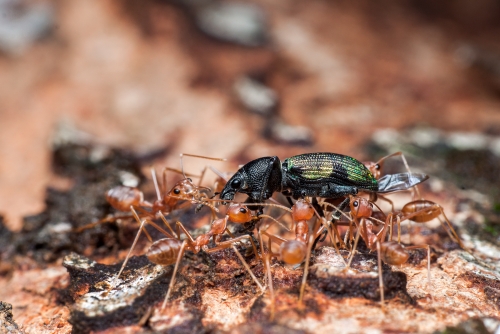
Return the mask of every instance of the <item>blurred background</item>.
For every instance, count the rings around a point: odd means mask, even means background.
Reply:
[[[416,146],[432,160],[440,160],[443,145],[460,151],[453,159],[434,168],[450,170],[460,164],[465,187],[480,185],[491,188],[496,185],[500,139],[500,2],[493,0],[447,0],[438,2],[427,0],[380,1],[314,0],[233,1],[225,0],[98,0],[46,1],[0,0],[0,210],[11,229],[20,230],[22,216],[43,210],[46,185],[65,188],[67,181],[54,175],[51,169],[52,147],[63,140],[73,140],[129,149],[139,156],[155,156],[154,165],[179,167],[178,153],[188,153],[227,158],[228,163],[213,163],[223,171],[234,171],[238,165],[261,156],[278,155],[281,159],[304,152],[325,151],[347,154],[360,159],[377,159],[385,153],[369,148],[412,151],[400,143]],[[198,171],[207,162],[192,159],[185,163],[188,171]],[[460,163],[481,162],[483,167],[476,175]],[[423,165],[422,171],[433,173]]]

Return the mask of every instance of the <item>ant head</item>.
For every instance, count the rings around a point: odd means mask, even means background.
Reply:
[[[365,167],[374,175],[372,176],[376,179],[379,179],[381,175],[382,169],[382,162],[375,162],[369,161],[371,162],[364,162]]]
[[[313,208],[308,202],[303,199],[298,199],[292,207],[292,217],[294,221],[310,220],[314,215],[314,213],[315,213]]]
[[[187,178],[180,181],[169,191],[168,195],[185,199],[190,199],[197,188],[192,182],[192,180],[188,178]]]
[[[368,218],[372,216],[373,210],[373,205],[368,199],[356,196],[352,196],[350,199],[350,209],[353,216],[359,218]]]
[[[236,223],[245,223],[251,221],[252,217],[251,211],[245,205],[238,203],[232,203],[228,208],[227,212],[227,216],[228,216],[230,221]]]

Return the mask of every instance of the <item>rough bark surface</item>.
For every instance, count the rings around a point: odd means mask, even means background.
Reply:
[[[495,333],[500,320],[500,88],[499,4],[489,0],[476,1],[473,9],[464,2],[401,1],[376,3],[361,1],[251,1],[256,7],[220,6],[235,1],[142,1],[72,1],[46,1],[54,11],[51,31],[21,54],[8,53],[0,37],[0,240],[0,332],[5,333],[114,333],[192,332],[239,333],[435,333]],[[276,296],[276,315],[271,321],[269,291],[262,292],[249,276],[232,249],[212,253],[186,254],[182,261],[173,292],[164,312],[159,311],[172,276],[172,268],[153,265],[144,255],[150,243],[143,235],[121,278],[114,279],[137,231],[137,224],[128,217],[87,228],[88,224],[115,214],[103,196],[113,185],[136,184],[150,201],[156,197],[148,166],[179,168],[179,152],[229,158],[229,163],[209,162],[223,172],[234,172],[240,165],[258,157],[276,155],[283,159],[300,153],[330,151],[375,160],[387,154],[403,150],[412,170],[431,175],[420,188],[422,196],[439,204],[471,252],[461,249],[438,220],[423,224],[403,225],[402,242],[407,245],[431,245],[431,286],[427,280],[427,257],[424,250],[411,251],[409,262],[401,266],[383,266],[386,305],[381,308],[376,255],[361,244],[351,272],[342,271],[343,261],[329,243],[320,244],[312,254],[304,305],[297,304],[303,268],[291,268],[274,259],[271,267]],[[192,206],[168,215],[170,221],[181,220],[193,234],[204,232],[210,220],[210,210],[204,208],[197,214]],[[264,265],[253,256],[247,243],[236,246],[260,282],[265,280]],[[228,12],[255,29],[217,29]],[[208,162],[197,159],[185,159],[185,171],[196,174]],[[397,210],[411,200],[411,195],[403,193],[390,196]],[[387,173],[405,171],[396,156],[385,164]],[[148,229],[153,239],[162,238],[161,233]],[[19,14],[34,4],[17,7]],[[207,174],[207,186],[216,178]],[[168,176],[169,187],[178,179]]]

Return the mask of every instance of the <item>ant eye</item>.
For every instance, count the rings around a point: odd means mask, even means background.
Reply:
[[[241,184],[241,180],[237,179],[233,180],[231,183],[231,187],[235,189],[239,188]]]
[[[246,214],[247,213],[247,209],[243,208],[240,208],[239,212],[240,211],[242,213]]]
[[[380,170],[380,165],[378,164],[376,164],[375,167],[376,170]]]
[[[181,193],[180,189],[176,188],[175,188],[173,192],[175,192],[173,193],[177,195]]]
[[[353,206],[356,207],[358,207],[359,204],[358,201],[354,201],[356,202],[353,202]]]
[[[191,182],[192,182],[192,179],[191,178],[187,178],[188,181]]]

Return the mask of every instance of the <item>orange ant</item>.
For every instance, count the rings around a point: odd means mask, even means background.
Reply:
[[[235,237],[225,241],[220,241],[222,235],[226,232],[231,235],[227,227],[228,220],[235,223],[247,222],[251,217],[250,210],[242,205],[232,204],[228,209],[225,217],[213,221],[211,225],[210,230],[194,239],[181,222],[176,222],[176,227],[183,232],[188,237],[182,241],[166,234],[167,238],[161,239],[152,244],[146,255],[151,262],[165,266],[175,264],[174,270],[170,282],[169,287],[161,308],[162,312],[165,307],[175,283],[175,279],[179,264],[186,250],[190,250],[196,254],[202,250],[209,253],[232,247],[238,257],[258,287],[263,291],[265,290],[253,273],[249,266],[237,249],[234,244],[247,238],[251,243],[256,255],[257,249],[250,235],[246,235]],[[216,246],[211,248],[207,247],[212,238]],[[144,220],[141,225],[145,223]]]
[[[389,241],[385,241],[387,236],[387,229],[390,228],[392,234],[392,227],[393,223],[392,216],[387,216],[377,207],[381,215],[386,218],[385,221],[375,218],[377,212],[372,209],[375,203],[365,198],[357,196],[351,196],[348,198],[351,217],[332,204],[327,202],[322,204],[332,207],[346,217],[349,221],[349,227],[348,234],[352,236],[351,228],[353,221],[357,229],[357,231],[346,268],[350,268],[357,246],[360,237],[364,240],[367,247],[371,252],[377,250],[378,258],[378,272],[381,297],[381,304],[384,305],[384,289],[382,273],[382,261],[389,265],[401,265],[407,262],[409,258],[408,250],[422,248],[427,249],[427,269],[429,290],[431,285],[430,264],[430,249],[429,245],[409,246],[405,247],[399,243],[393,241],[389,237]],[[330,226],[321,226],[315,235],[321,235],[323,229]],[[374,226],[384,225],[378,232],[374,232]],[[333,224],[335,228],[343,223],[338,221]]]
[[[166,236],[167,238],[160,239],[152,244],[146,254],[149,260],[156,264],[167,266],[175,263],[174,269],[167,293],[161,308],[162,311],[165,307],[175,283],[175,279],[178,268],[185,251],[189,250],[195,253],[202,251],[209,253],[232,247],[238,257],[254,281],[261,290],[264,291],[263,287],[259,282],[242,256],[233,244],[248,239],[252,245],[254,253],[258,258],[257,248],[253,240],[251,235],[233,236],[227,227],[227,223],[230,222],[241,224],[246,223],[252,220],[259,220],[264,217],[275,219],[266,215],[252,216],[250,209],[244,205],[239,203],[232,203],[228,208],[225,217],[213,220],[210,229],[206,234],[199,235],[195,240],[181,222],[176,222],[176,228],[177,232],[176,236],[167,232],[150,220],[146,219],[141,220],[132,206],[131,210],[136,221],[140,223],[140,227],[130,250],[115,280],[119,278],[125,267],[128,259],[139,238],[141,231],[143,231],[146,223],[150,224]],[[232,239],[221,241],[221,240],[223,233],[228,233]],[[211,238],[214,242],[216,247],[208,248]],[[181,232],[185,234],[187,238],[181,242],[180,238]],[[258,205],[277,206],[279,205],[268,203],[262,203]]]
[[[381,298],[381,304],[384,305],[384,288],[382,274],[382,261],[387,264],[392,265],[401,265],[407,262],[409,258],[408,250],[415,249],[419,249],[423,248],[427,250],[427,262],[428,284],[430,290],[431,285],[430,262],[430,249],[429,245],[405,246],[393,241],[389,237],[389,241],[385,241],[387,233],[387,228],[390,227],[392,232],[392,216],[388,215],[385,223],[373,217],[373,203],[365,198],[354,196],[350,196],[350,212],[357,227],[357,231],[352,252],[348,264],[349,267],[356,251],[359,236],[363,239],[368,249],[372,251],[377,250],[378,256],[378,266],[379,282]],[[384,225],[376,234],[373,229],[375,224],[383,224]]]
[[[138,188],[125,186],[117,186],[109,190],[106,194],[106,199],[111,206],[115,209],[122,212],[131,212],[131,207],[140,213],[142,217],[147,217],[152,219],[161,218],[171,233],[175,236],[175,233],[170,226],[164,216],[172,211],[183,207],[182,202],[187,201],[187,204],[192,203],[196,203],[210,207],[212,212],[219,211],[205,200],[210,198],[211,189],[200,185],[206,169],[206,166],[199,177],[200,179],[199,184],[195,185],[186,175],[193,176],[183,172],[183,157],[187,156],[219,161],[225,161],[225,159],[215,158],[189,154],[180,154],[181,170],[165,167],[162,173],[163,182],[158,184],[155,168],[151,167],[151,173],[156,192],[157,198],[153,203],[144,200],[144,195]],[[167,192],[167,180],[166,175],[167,171],[172,171],[183,174],[184,178],[175,184],[174,187]],[[80,231],[97,225],[102,223],[114,221],[118,219],[131,217],[130,213],[125,215],[114,215],[87,225],[78,229]],[[149,234],[145,231],[146,234],[151,241]]]
[[[312,219],[314,215],[326,225],[325,219],[319,215],[318,211],[306,199],[299,199],[293,205],[291,209],[292,218],[295,225],[295,239],[289,240],[267,232],[268,225],[263,228],[259,228],[258,230],[262,256],[264,261],[267,273],[271,298],[271,319],[274,319],[275,304],[275,300],[271,274],[270,269],[270,258],[274,257],[279,259],[289,265],[299,265],[305,261],[302,283],[300,288],[299,303],[302,303],[307,278],[312,245],[314,241],[322,232],[310,233],[310,227],[308,221]],[[264,235],[268,237],[268,254],[264,253],[262,237]],[[278,253],[272,252],[272,242],[280,245]],[[315,225],[313,231],[317,230]]]
[[[418,198],[420,199],[412,201],[404,205],[400,211],[394,211],[394,207],[392,207],[392,213],[388,216],[396,217],[398,221],[398,242],[400,242],[400,221],[407,220],[419,223],[423,223],[428,222],[435,218],[438,218],[450,237],[456,241],[462,249],[470,252],[463,244],[461,240],[445,214],[443,209],[440,205],[429,200],[422,199],[418,187],[414,185],[415,192]],[[408,172],[411,172],[405,156],[402,152],[399,151],[386,156],[380,159],[376,162],[364,162],[364,165],[371,171],[375,178],[379,179],[382,173],[383,164],[386,159],[395,156],[401,156],[404,165]],[[441,219],[440,215],[442,215],[448,228],[447,230],[444,223]],[[392,224],[391,226],[390,240],[392,240]],[[382,197],[382,199],[389,201],[392,206],[392,201]]]
[[[456,241],[460,247],[470,253],[470,250],[464,246],[460,238],[450,222],[441,206],[429,200],[420,199],[418,200],[412,201],[404,205],[400,211],[392,212],[388,215],[387,220],[392,222],[395,216],[398,226],[398,242],[400,242],[400,223],[405,220],[409,220],[418,223],[425,223],[430,221],[435,218],[437,218],[450,237]],[[392,240],[392,229],[391,227],[390,239]],[[441,217],[441,215],[444,219],[444,223]]]

